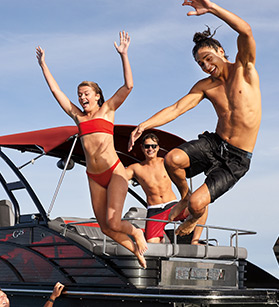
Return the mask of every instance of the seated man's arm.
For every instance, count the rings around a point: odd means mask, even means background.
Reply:
[[[135,170],[134,172],[135,164],[133,164],[129,165],[126,169],[127,179],[130,180],[135,176]]]

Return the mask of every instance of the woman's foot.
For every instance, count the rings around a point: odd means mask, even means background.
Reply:
[[[139,264],[142,268],[146,269],[147,267],[146,261],[144,257],[145,256],[143,256],[137,251],[136,250],[135,254],[138,259]]]
[[[141,256],[146,252],[147,248],[147,242],[146,242],[144,234],[142,230],[138,228],[137,227],[134,237],[137,247],[138,251]]]

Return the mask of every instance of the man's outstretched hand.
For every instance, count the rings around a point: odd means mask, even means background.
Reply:
[[[196,11],[191,11],[187,13],[187,16],[197,16],[202,15],[209,12],[210,9],[212,5],[212,2],[208,0],[185,0],[183,4],[181,5],[186,6],[192,6],[195,10]]]
[[[131,132],[130,137],[128,144],[128,151],[129,153],[132,149],[136,140],[141,136],[144,130],[141,126],[142,125],[139,125]]]

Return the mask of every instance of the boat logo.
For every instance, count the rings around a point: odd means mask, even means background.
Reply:
[[[15,239],[22,235],[24,235],[25,231],[24,233],[24,230],[18,230],[14,231],[12,236],[14,237],[12,238],[16,238]]]

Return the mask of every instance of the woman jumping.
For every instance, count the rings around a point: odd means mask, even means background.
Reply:
[[[121,58],[122,62],[124,77],[124,85],[118,89],[114,95],[105,102],[102,92],[97,83],[85,81],[78,85],[78,99],[83,111],[71,102],[61,90],[50,72],[45,62],[45,52],[40,46],[36,48],[37,58],[47,83],[53,95],[63,109],[75,122],[79,128],[79,134],[85,155],[86,161],[86,171],[88,178],[93,209],[98,222],[103,233],[122,245],[135,254],[141,266],[146,268],[146,262],[143,254],[147,249],[147,245],[142,230],[135,228],[132,224],[127,221],[122,221],[121,218],[123,207],[128,188],[128,183],[125,169],[119,159],[115,150],[113,137],[114,119],[115,112],[125,100],[133,88],[133,80],[132,73],[128,57],[128,48],[130,44],[130,36],[124,32],[120,32],[120,42],[119,46],[114,42],[115,47]],[[129,237],[129,235],[133,237],[135,242]]]

